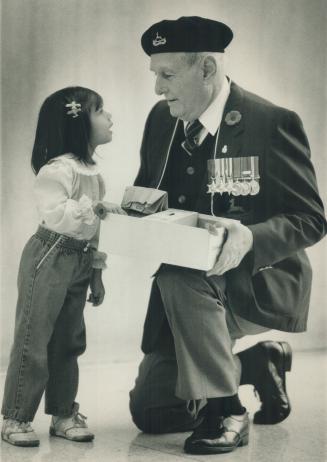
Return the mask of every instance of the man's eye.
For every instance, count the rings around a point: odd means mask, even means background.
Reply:
[[[163,78],[167,79],[171,79],[173,76],[173,74],[165,73],[163,74]]]

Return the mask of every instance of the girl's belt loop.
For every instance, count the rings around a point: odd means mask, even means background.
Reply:
[[[86,253],[89,249],[91,244],[88,242],[87,242],[86,246],[83,248],[83,252],[85,252]]]

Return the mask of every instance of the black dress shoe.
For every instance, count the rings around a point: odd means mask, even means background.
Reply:
[[[286,391],[286,371],[291,371],[292,357],[292,351],[290,345],[286,342],[263,341],[239,354],[242,365],[242,372],[241,383],[249,383],[253,384],[262,404],[260,410],[255,413],[253,421],[256,424],[275,424],[280,422],[287,418],[290,413],[291,409],[290,401]]]
[[[202,455],[211,454],[218,454],[230,452],[237,448],[248,444],[249,438],[249,422],[248,413],[246,412],[242,415],[238,415],[226,417],[217,417],[215,423],[211,420],[205,419],[199,427],[195,430],[191,436],[186,439],[184,446],[185,453]]]

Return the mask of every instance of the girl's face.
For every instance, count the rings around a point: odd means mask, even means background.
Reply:
[[[90,113],[90,118],[91,128],[90,139],[89,143],[91,148],[94,149],[99,145],[109,143],[112,139],[112,132],[110,129],[113,124],[111,120],[111,114],[107,112],[101,107],[96,110],[95,107],[92,107]]]

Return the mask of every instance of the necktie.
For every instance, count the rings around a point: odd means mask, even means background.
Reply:
[[[182,143],[182,147],[189,155],[193,155],[192,154],[195,149],[195,148],[199,146],[199,141],[200,133],[203,128],[203,126],[200,121],[197,119],[195,121],[191,122],[188,123],[185,128],[185,139]]]

